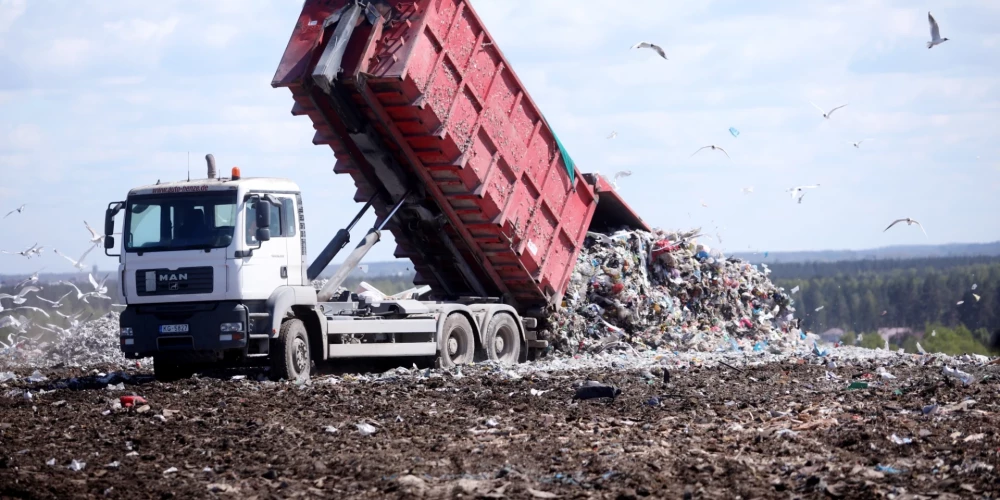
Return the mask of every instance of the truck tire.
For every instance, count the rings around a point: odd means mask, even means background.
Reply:
[[[162,356],[154,356],[153,367],[155,380],[162,382],[173,382],[181,379],[190,377],[193,373],[193,369],[169,360]]]
[[[272,339],[269,352],[271,375],[273,379],[284,379],[294,381],[309,379],[311,362],[309,342],[306,327],[300,319],[291,319],[282,323],[278,336]]]
[[[513,365],[518,363],[521,346],[520,334],[515,321],[509,314],[501,313],[495,315],[490,321],[485,333],[483,341],[489,360],[506,365]]]
[[[463,314],[456,313],[450,315],[445,321],[442,333],[442,339],[438,355],[439,364],[441,368],[449,369],[461,364],[467,364],[473,362],[475,351],[475,341],[471,324]]]

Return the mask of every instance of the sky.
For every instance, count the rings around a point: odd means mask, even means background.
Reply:
[[[994,0],[859,0],[687,1],[638,0],[612,11],[604,0],[475,0],[472,5],[581,170],[609,175],[628,169],[632,175],[619,181],[620,193],[651,226],[671,229],[702,228],[710,237],[703,242],[728,252],[857,249],[906,244],[994,241],[1000,239],[1000,4]],[[213,152],[223,173],[238,165],[245,176],[284,176],[301,184],[305,202],[310,255],[316,255],[339,228],[347,224],[359,208],[350,178],[333,174],[334,156],[327,146],[313,146],[309,118],[291,116],[292,96],[269,85],[301,8],[301,0],[243,0],[130,2],[121,0],[0,0],[0,213],[27,204],[24,212],[0,220],[0,250],[18,251],[37,243],[47,248],[40,259],[0,254],[0,273],[74,271],[52,248],[76,257],[89,247],[84,220],[100,229],[107,203],[122,200],[132,186],[186,178],[189,158],[193,176],[204,176],[204,154]],[[932,11],[948,41],[928,51],[927,10]],[[891,221],[904,216],[922,221],[928,236],[914,226],[882,231]],[[391,236],[369,253],[368,261],[392,259]],[[85,261],[111,271],[118,263],[97,249]],[[785,190],[805,184],[821,184],[797,204]],[[663,46],[669,61],[648,50],[629,50],[639,40]],[[849,103],[826,121],[810,102],[826,108]],[[724,147],[732,159],[716,151],[693,152],[709,143]],[[373,221],[367,217],[354,230],[356,242]],[[858,149],[850,143],[868,138]]]

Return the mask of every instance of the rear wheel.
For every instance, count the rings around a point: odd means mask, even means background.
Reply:
[[[484,336],[484,343],[489,359],[506,365],[513,365],[517,363],[520,355],[521,344],[519,332],[514,318],[507,314],[501,313],[494,316],[491,320]]]
[[[455,313],[449,316],[445,321],[438,355],[439,363],[442,368],[451,368],[457,365],[471,363],[474,357],[475,349],[475,342],[471,322],[462,314]]]
[[[298,319],[291,319],[283,323],[277,337],[271,340],[270,351],[270,361],[272,378],[285,379],[294,381],[305,380],[309,378],[311,361],[307,331],[302,321]]]

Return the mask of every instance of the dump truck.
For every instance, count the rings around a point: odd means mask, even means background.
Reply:
[[[125,200],[108,204],[105,217],[106,253],[119,257],[119,288],[128,305],[120,316],[120,347],[127,358],[153,357],[156,378],[174,379],[201,365],[267,365],[274,378],[304,379],[315,364],[347,358],[411,357],[432,360],[444,368],[485,359],[508,364],[524,361],[547,347],[536,332],[560,305],[587,233],[648,228],[602,176],[581,173],[469,3],[457,0],[306,0],[271,84],[292,92],[292,115],[308,117],[315,130],[311,143],[330,146],[336,159],[333,172],[350,176],[357,188],[353,199],[363,206],[311,262],[307,263],[305,209],[300,187],[291,179],[244,177],[237,167],[224,177],[209,154],[206,178],[148,185],[130,190]],[[415,290],[389,298],[353,293],[341,285],[387,230],[396,242],[395,256],[413,261]],[[350,240],[351,231],[368,210],[374,211],[376,222],[321,288],[313,284]],[[121,247],[113,238],[116,216],[124,211]]]

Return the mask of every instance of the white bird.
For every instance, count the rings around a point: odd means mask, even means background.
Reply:
[[[754,188],[751,186],[749,187],[745,187],[740,190],[746,195],[752,194],[754,192]]]
[[[44,298],[39,295],[35,295],[37,299],[49,304],[54,308],[58,308],[62,306],[62,301],[73,292],[68,292],[58,299],[54,301]]]
[[[801,199],[804,194],[804,190],[808,189],[812,189],[820,187],[820,183],[815,185],[810,185],[798,186],[791,188],[785,191],[790,193],[792,199],[798,198],[801,204]]]
[[[87,230],[91,233],[91,237],[90,242],[97,245],[103,243],[105,236],[99,233],[89,226],[89,224],[84,219],[84,223]]]
[[[88,293],[86,294],[81,291],[74,283],[66,281],[62,281],[57,284],[64,284],[68,285],[72,287],[76,293],[76,299],[85,301],[83,302],[88,302],[87,298],[91,295]]]
[[[618,135],[616,131],[612,131],[607,137],[607,139],[615,139]]]
[[[916,343],[916,348],[919,354],[924,355],[928,354],[927,353],[924,348],[923,348],[919,342]]]
[[[56,249],[52,250],[55,254],[60,256],[67,260],[72,264],[75,269],[81,270],[85,269],[86,265],[84,264],[84,260],[86,257],[97,245],[95,244],[90,247],[80,256],[78,260],[75,260],[61,253]]]
[[[45,268],[35,272],[27,278],[19,282],[14,288],[18,289],[22,287],[31,283],[36,283],[39,278],[39,272]]]
[[[884,339],[884,350],[888,351],[889,349],[889,341],[886,339]]]
[[[50,318],[50,315],[44,310],[40,308],[32,306],[21,306],[14,308],[15,310],[24,309],[36,311],[42,313],[46,318]]]
[[[823,118],[829,119],[835,111],[848,105],[848,104],[841,105],[834,108],[827,112],[814,103],[810,102],[813,106],[817,108],[822,114]]]
[[[20,290],[17,295],[4,294],[0,294],[0,300],[5,299],[12,299],[13,303],[17,305],[23,304],[27,300],[26,297],[29,293],[40,291],[40,287],[28,286],[21,289]]]
[[[928,19],[930,27],[930,31],[932,40],[927,43],[927,48],[930,49],[934,46],[942,43],[949,40],[948,38],[941,38],[940,35],[939,25],[933,17],[929,11],[928,14]]]
[[[657,52],[662,58],[666,60],[668,59],[666,55],[664,50],[659,46],[655,44],[648,42],[639,42],[632,46],[631,49],[640,49],[644,48],[651,49]]]
[[[851,143],[856,148],[860,148],[860,146],[864,141],[868,140],[869,141],[874,139],[868,138]]]
[[[90,283],[94,289],[93,295],[102,295],[107,293],[107,289],[106,282],[111,274],[107,274],[99,284],[95,279],[92,274],[88,274],[88,278]]]
[[[887,231],[895,225],[901,222],[905,222],[909,225],[917,224],[927,237],[927,233],[919,222],[913,219],[909,218],[904,218],[902,219],[898,219],[892,222],[883,232]]]
[[[617,183],[618,179],[624,177],[628,177],[632,175],[632,172],[629,170],[624,170],[618,172],[614,174],[612,185],[616,190],[618,188]]]
[[[709,149],[722,151],[727,157],[728,158],[732,159],[731,158],[728,154],[724,148],[714,145],[709,145],[700,148],[694,153],[690,156],[692,157],[697,154],[701,151],[705,149]]]
[[[11,215],[15,213],[19,213],[18,214],[22,213],[26,206],[26,204],[22,204],[21,206],[7,213],[4,217],[4,219]]]
[[[21,326],[21,324],[18,319],[17,319],[12,316],[5,316],[0,319],[0,328],[5,328],[13,326],[13,327],[17,328]]]
[[[27,249],[17,252],[0,251],[0,253],[7,254],[15,254],[23,256],[29,259],[34,255],[40,254],[44,247],[40,246],[36,243]]]

